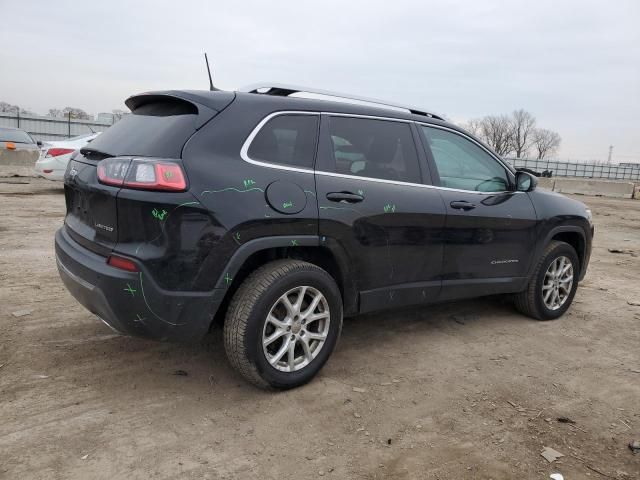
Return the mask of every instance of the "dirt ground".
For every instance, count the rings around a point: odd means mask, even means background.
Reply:
[[[13,178],[0,181],[0,479],[162,478],[255,479],[331,478],[544,479],[559,471],[565,479],[640,478],[640,454],[633,456],[627,443],[640,437],[640,304],[640,272],[640,201],[577,197],[592,207],[597,231],[589,274],[579,289],[572,309],[559,321],[537,322],[517,314],[509,303],[500,299],[483,299],[346,319],[339,347],[318,377],[307,386],[284,393],[263,392],[245,383],[228,367],[219,330],[198,345],[167,344],[116,335],[72,299],[59,280],[54,260],[53,233],[63,222],[64,197],[60,186],[44,180]],[[549,446],[565,455],[550,464],[539,453]],[[558,417],[567,417],[576,423],[559,423]],[[610,253],[611,247],[627,253]]]

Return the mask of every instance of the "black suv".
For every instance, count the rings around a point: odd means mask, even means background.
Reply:
[[[125,102],[133,112],[73,156],[65,175],[66,219],[55,239],[57,264],[64,284],[79,302],[118,332],[164,340],[194,341],[207,333],[216,318],[224,322],[224,342],[229,361],[250,383],[286,389],[308,382],[325,363],[335,347],[345,315],[494,294],[512,294],[518,310],[540,321],[560,317],[569,307],[589,262],[593,230],[590,211],[582,203],[536,188],[535,176],[515,170],[477,139],[434,114],[381,102],[315,91],[301,99],[299,88],[272,85],[239,92],[213,91],[163,91],[132,96]]]

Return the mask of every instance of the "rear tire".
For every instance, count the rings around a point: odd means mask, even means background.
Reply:
[[[249,275],[236,292],[229,306],[224,325],[224,336],[225,350],[230,363],[246,380],[261,388],[289,389],[305,384],[315,376],[327,361],[335,346],[341,332],[343,312],[340,292],[334,280],[327,272],[313,264],[297,260],[277,260],[264,265]]]
[[[556,241],[551,241],[543,253],[536,267],[526,290],[515,295],[515,306],[521,313],[538,320],[549,320],[559,318],[568,310],[574,298],[578,284],[580,263],[577,254],[572,246],[564,242]]]

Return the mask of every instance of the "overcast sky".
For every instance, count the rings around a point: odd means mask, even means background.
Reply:
[[[558,131],[563,139],[560,156],[572,159],[606,159],[609,145],[614,145],[614,161],[640,160],[640,0],[495,1],[491,0],[447,1],[248,1],[124,1],[0,0],[0,99],[42,113],[53,107],[77,106],[93,114],[124,107],[123,100],[133,93],[158,89],[209,87],[201,53],[207,50],[214,69],[214,84],[226,90],[266,80],[302,85],[393,100],[431,110],[457,121],[524,108],[535,115],[540,126]]]

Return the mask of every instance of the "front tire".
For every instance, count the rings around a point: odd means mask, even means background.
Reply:
[[[248,276],[233,297],[226,316],[224,328],[225,349],[231,365],[247,380],[257,386],[264,388],[289,389],[305,384],[315,376],[326,362],[334,349],[342,328],[342,301],[339,289],[333,279],[327,272],[313,264],[297,260],[278,260],[264,265]]]
[[[545,250],[536,267],[526,290],[515,295],[515,306],[520,312],[537,320],[549,320],[559,318],[568,310],[574,298],[578,284],[580,263],[577,254],[572,246],[564,242],[556,241],[551,241]]]

